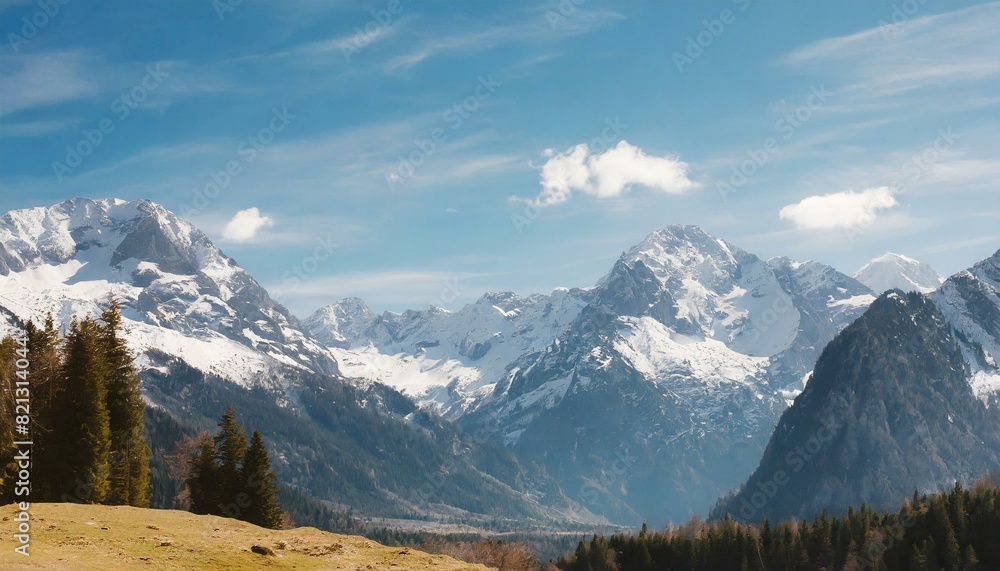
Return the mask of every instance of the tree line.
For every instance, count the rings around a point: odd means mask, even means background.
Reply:
[[[145,409],[135,357],[123,336],[121,307],[113,300],[99,318],[73,319],[62,339],[50,314],[41,327],[31,322],[23,324],[24,338],[4,337],[0,342],[0,501],[6,503],[14,501],[87,503],[150,507],[153,488],[150,447],[145,429]],[[248,441],[231,408],[221,419],[219,435],[201,434],[193,454],[182,459],[188,472],[183,493],[192,512],[238,518],[264,527],[279,528],[283,522],[276,480],[262,435],[256,430]],[[15,457],[24,451],[13,442],[31,440],[29,456],[31,465],[30,493],[27,498],[14,494],[20,464]],[[19,434],[13,419],[27,410],[29,434]],[[31,393],[26,403],[16,390],[18,380],[27,381]]]
[[[568,571],[627,571],[728,569],[746,571],[851,571],[865,569],[873,571],[904,569],[915,571],[983,571],[1000,569],[1000,471],[980,481],[972,490],[956,485],[951,491],[932,495],[915,495],[895,513],[879,512],[863,505],[839,518],[822,513],[811,522],[792,520],[772,524],[766,518],[756,525],[741,525],[728,517],[721,522],[705,523],[695,519],[682,526],[651,533],[644,527],[638,535],[595,536],[589,541],[580,541],[575,552],[559,558],[554,567]]]
[[[148,507],[150,499],[149,447],[143,435],[144,406],[133,356],[122,335],[120,307],[113,301],[98,319],[73,320],[64,339],[60,338],[50,315],[42,328],[30,322],[24,325],[24,342],[7,337],[0,341],[0,385],[4,389],[0,405],[4,422],[13,418],[18,403],[14,397],[18,371],[15,362],[28,360],[27,377],[30,389],[29,410],[29,435],[14,435],[12,424],[4,423],[0,495],[5,501],[22,500],[13,494],[18,468],[13,456],[18,453],[13,441],[30,439],[31,482],[30,501],[94,503]]]

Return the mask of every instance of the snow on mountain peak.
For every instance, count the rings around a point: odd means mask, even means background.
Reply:
[[[918,291],[926,293],[937,289],[944,281],[933,268],[926,264],[901,254],[887,253],[872,260],[854,274],[855,279],[870,287],[876,294],[892,289],[899,289],[905,291]]]
[[[376,318],[375,314],[371,311],[362,299],[355,297],[349,297],[320,309],[304,322],[305,327],[321,342],[333,347],[349,347],[352,341],[361,335],[365,328],[369,327]]]
[[[63,324],[75,315],[96,315],[112,295],[122,304],[133,348],[139,354],[153,348],[187,360],[192,366],[243,383],[263,382],[281,367],[332,374],[337,372],[336,362],[326,349],[299,331],[299,323],[232,259],[224,255],[203,232],[151,200],[137,200],[73,198],[52,206],[12,211],[0,218],[0,304],[21,319],[40,321],[49,311]]]

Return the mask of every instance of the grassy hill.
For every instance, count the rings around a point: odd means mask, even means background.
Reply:
[[[327,570],[487,570],[483,566],[464,563],[442,555],[433,555],[406,548],[390,548],[360,537],[338,535],[309,528],[269,530],[236,520],[210,516],[198,516],[182,511],[71,504],[33,504],[31,510],[32,520],[31,558],[14,553],[17,544],[12,537],[15,528],[13,504],[0,508],[0,568],[7,570],[38,569],[112,570],[117,569],[183,570],[198,569],[221,570],[268,569]]]

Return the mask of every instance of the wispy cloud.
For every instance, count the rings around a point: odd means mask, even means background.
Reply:
[[[468,54],[513,43],[529,42],[585,34],[624,18],[613,10],[578,8],[571,18],[566,18],[557,26],[553,27],[543,12],[534,10],[522,15],[522,19],[512,22],[482,26],[466,32],[427,34],[419,38],[411,48],[390,58],[385,64],[384,69],[390,73],[405,71],[433,57],[446,54]]]
[[[302,314],[307,306],[313,309],[347,297],[363,297],[369,305],[377,307],[387,305],[417,308],[426,308],[432,305],[443,306],[447,309],[456,309],[466,302],[477,297],[482,290],[481,286],[472,284],[498,274],[485,272],[453,271],[437,269],[400,269],[396,270],[378,270],[314,277],[299,283],[276,283],[267,287],[269,292],[283,299],[294,299],[299,306],[291,308]]]
[[[81,122],[77,120],[41,120],[18,123],[0,124],[0,136],[11,137],[34,137],[56,132],[78,125]]]
[[[953,241],[935,245],[924,249],[923,252],[929,254],[934,254],[959,250],[970,248],[986,244],[995,244],[1000,247],[1000,235],[991,235],[977,238],[957,241]]]
[[[103,89],[99,81],[90,71],[93,67],[92,57],[82,51],[60,51],[43,54],[24,54],[18,57],[5,57],[0,64],[0,81],[4,86],[0,100],[0,116],[23,110],[52,105],[97,96]]]
[[[927,89],[946,90],[953,96],[955,87],[1000,77],[1000,44],[996,32],[1000,25],[1000,3],[988,3],[941,14],[917,17],[898,24],[883,23],[853,34],[821,40],[794,50],[782,58],[782,63],[799,68],[813,68],[841,76],[846,83],[837,90],[860,99],[888,98]]]

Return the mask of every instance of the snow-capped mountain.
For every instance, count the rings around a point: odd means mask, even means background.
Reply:
[[[970,268],[953,275],[931,296],[952,328],[971,376],[970,382],[976,395],[993,407],[1000,407],[1000,251]]]
[[[558,290],[549,295],[518,296],[510,292],[486,294],[475,302],[453,313],[434,307],[427,310],[375,315],[359,299],[348,299],[320,310],[304,322],[317,338],[329,342],[345,376],[384,382],[414,399],[422,405],[433,407],[449,418],[461,416],[475,401],[490,393],[510,363],[525,353],[541,350],[569,325],[585,304],[581,290]]]
[[[333,349],[346,375],[380,379],[424,403],[435,403],[471,429],[485,432],[525,457],[545,465],[569,493],[591,508],[619,521],[684,519],[691,513],[702,512],[752,470],[781,411],[799,391],[821,348],[875,298],[865,285],[822,264],[777,258],[766,262],[693,226],[673,226],[654,232],[628,252],[596,286],[522,298],[509,294],[491,294],[453,314],[435,308],[366,318],[367,325],[341,349]],[[314,332],[341,331],[356,321],[325,323],[332,316],[360,313],[333,306],[306,321]],[[628,470],[621,470],[622,454],[630,458]],[[606,481],[617,465],[613,486]]]
[[[75,317],[98,316],[113,296],[122,306],[126,339],[137,356],[158,478],[168,473],[163,459],[172,452],[177,438],[212,427],[228,405],[234,407],[245,426],[260,428],[267,438],[281,480],[318,499],[363,513],[391,517],[426,517],[445,514],[466,521],[513,521],[594,520],[594,515],[567,501],[556,483],[540,471],[522,465],[507,451],[463,434],[451,424],[421,410],[395,390],[378,383],[353,384],[343,381],[333,352],[314,338],[244,270],[219,250],[203,232],[152,201],[94,200],[77,198],[52,206],[9,212],[0,219],[0,336],[30,320],[40,324],[49,312],[63,326]],[[344,314],[336,336],[332,330],[324,340],[335,345],[354,332]],[[354,308],[358,324],[364,321],[364,309]],[[173,485],[159,481],[157,490]]]
[[[376,317],[360,298],[348,298],[323,308],[310,317],[304,324],[314,336],[318,340],[331,347],[347,348],[351,346],[361,335],[364,330],[374,321]]]
[[[148,350],[181,358],[196,368],[247,386],[272,383],[301,371],[325,374],[337,374],[336,361],[325,347],[302,332],[296,319],[230,258],[226,257],[200,230],[151,201],[72,199],[54,206],[10,212],[0,220],[0,304],[22,319],[40,322],[51,312],[58,323],[66,324],[74,316],[97,315],[113,296],[123,305],[129,341],[147,366],[154,367]]]
[[[899,254],[887,253],[870,261],[854,274],[854,278],[866,285],[876,293],[882,293],[891,289],[899,289],[903,291],[918,291],[922,293],[927,293],[936,289],[940,286],[943,280],[935,270],[927,264]]]

